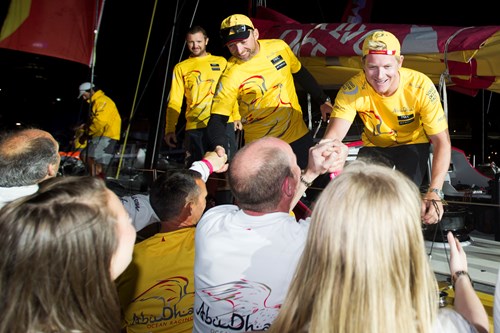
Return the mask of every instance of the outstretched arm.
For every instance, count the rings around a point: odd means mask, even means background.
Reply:
[[[227,155],[220,156],[215,152],[206,152],[202,160],[193,162],[190,169],[199,172],[202,176],[203,181],[207,182],[209,176],[213,173],[221,173],[227,171],[228,167],[227,160]]]
[[[217,114],[212,114],[210,117],[207,128],[208,138],[210,147],[216,151],[218,155],[222,157],[225,153],[225,149],[223,147],[227,146],[226,128],[229,117]]]
[[[487,313],[472,285],[472,283],[468,275],[462,273],[468,271],[466,255],[458,239],[454,237],[453,233],[450,231],[447,235],[448,243],[450,247],[450,270],[454,287],[455,296],[454,305],[454,309],[468,320],[472,324],[474,325],[479,332],[489,332],[489,322]]]
[[[305,183],[312,183],[318,176],[327,172],[331,173],[336,172],[340,172],[343,168],[348,155],[348,147],[339,140],[323,140],[322,142],[317,144],[309,149],[309,154],[308,165],[302,174],[302,180],[299,180],[297,188],[290,209],[293,209],[308,187]]]
[[[435,135],[430,136],[434,149],[433,154],[431,176],[431,181],[428,189],[435,189],[442,190],[444,181],[449,169],[451,156],[451,143],[448,130],[446,130]],[[443,204],[440,197],[435,192],[429,191],[424,196],[424,201],[425,207],[423,208],[422,219],[425,224],[436,224],[442,217],[444,212],[443,209]],[[433,199],[436,204],[435,208],[433,204]]]

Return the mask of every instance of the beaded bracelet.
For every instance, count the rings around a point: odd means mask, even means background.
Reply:
[[[452,284],[453,288],[455,288],[455,284],[459,277],[463,275],[466,275],[469,279],[472,285],[472,280],[468,272],[464,270],[462,270],[455,272],[452,276],[451,281],[452,279]]]
[[[304,179],[302,175],[301,174],[300,179],[301,183],[305,185],[308,188],[312,186],[313,182],[309,182]]]

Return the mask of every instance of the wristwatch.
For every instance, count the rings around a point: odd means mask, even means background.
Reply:
[[[444,194],[442,190],[437,188],[429,188],[428,190],[428,194],[429,192],[433,192],[437,194],[442,201],[444,198]]]

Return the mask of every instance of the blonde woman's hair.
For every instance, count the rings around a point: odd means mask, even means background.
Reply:
[[[430,332],[438,310],[438,285],[428,261],[421,229],[421,196],[418,189],[411,180],[398,171],[381,165],[356,160],[350,163],[341,174],[325,187],[314,208],[307,243],[285,301],[270,331],[283,333],[310,332],[320,333],[331,332],[345,333]]]

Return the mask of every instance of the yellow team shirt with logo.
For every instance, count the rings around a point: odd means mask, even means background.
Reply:
[[[186,103],[186,130],[206,128],[210,117],[210,112],[212,101],[218,81],[227,64],[227,60],[223,57],[209,54],[207,56],[201,57],[191,57],[175,65],[173,73],[168,106],[166,112],[166,133],[176,132],[175,130],[185,97]],[[237,110],[233,110],[235,115],[231,114],[228,122],[232,122],[240,118]]]
[[[437,134],[447,129],[448,125],[440,100],[438,92],[433,82],[425,74],[406,68],[399,68],[400,82],[398,90],[391,96],[385,97],[380,95],[368,84],[364,72],[360,72],[343,85],[336,98],[331,116],[344,119],[353,122],[357,113],[364,124],[364,130],[362,134],[362,142],[366,146],[388,147],[409,144],[429,143],[428,136]]]
[[[229,116],[235,100],[237,101],[243,126],[245,144],[266,136],[276,137],[290,143],[304,136],[308,131],[298,99],[292,74],[300,70],[301,64],[286,42],[279,40],[259,40],[260,52],[248,61],[242,61],[234,57],[230,58],[227,67],[220,80],[212,106],[212,114]]]
[[[122,310],[123,322],[122,326],[130,333],[191,333],[193,326],[194,292],[194,262],[195,250],[194,239],[195,227],[164,233],[159,233],[135,245],[133,255],[133,261],[116,281]]]

